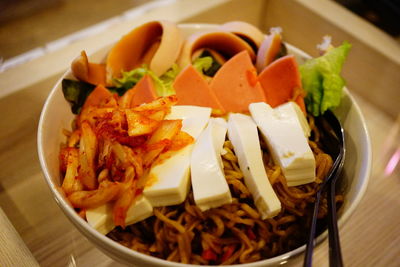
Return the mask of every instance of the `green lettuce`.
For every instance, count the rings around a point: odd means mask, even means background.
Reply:
[[[212,57],[199,57],[195,59],[192,64],[193,66],[198,72],[203,73],[210,69],[213,63],[213,61]]]
[[[73,114],[79,114],[82,107],[86,99],[90,93],[94,90],[95,86],[91,84],[82,81],[78,81],[67,79],[63,79],[62,82],[62,91],[65,99],[70,103]]]
[[[175,90],[173,87],[173,83],[175,79],[178,75],[180,71],[179,67],[175,63],[169,70],[162,75],[163,76],[157,77],[152,71],[150,74],[156,84],[156,89],[159,96],[167,96],[175,94]]]
[[[145,74],[149,74],[153,80],[155,85],[157,96],[166,96],[174,94],[176,93],[172,85],[175,78],[179,73],[179,68],[175,63],[169,70],[160,77],[156,75],[145,66],[140,67],[128,72],[123,72],[121,78],[114,79],[114,87],[106,87],[111,93],[116,93],[121,96],[139,82]],[[75,114],[80,114],[81,109],[90,93],[94,90],[96,86],[82,81],[77,81],[69,79],[62,79],[62,89],[64,97],[71,105],[71,111]]]
[[[114,78],[114,83],[117,89],[124,89],[125,91],[130,89],[139,82],[141,78],[147,74],[151,77],[154,82],[157,95],[161,97],[162,96],[166,96],[171,95],[176,93],[172,85],[174,80],[179,73],[180,70],[175,63],[169,70],[159,77],[145,65],[142,66],[127,72],[122,72],[122,78]]]
[[[207,76],[212,77],[216,74],[216,73],[221,67],[222,66],[214,57],[208,50],[204,50],[198,58],[196,58],[192,64],[196,70],[197,69],[200,73],[202,73]]]
[[[122,77],[120,78],[115,78],[113,79],[115,87],[125,91],[128,90],[138,83],[141,78],[148,72],[147,66],[143,66],[126,72],[122,72]]]
[[[342,95],[342,90],[345,85],[345,81],[340,74],[343,64],[352,45],[345,41],[341,46],[334,48],[330,50],[322,56],[313,59],[307,60],[304,64],[299,67],[303,87],[306,92],[305,102],[308,110],[313,116],[318,116],[323,114],[327,110],[336,108],[340,103]]]

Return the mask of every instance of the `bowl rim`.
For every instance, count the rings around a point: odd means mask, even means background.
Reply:
[[[79,216],[65,198],[59,187],[53,183],[45,157],[43,142],[43,135],[46,115],[49,113],[49,106],[61,83],[62,79],[71,74],[70,68],[68,68],[57,81],[47,97],[42,109],[38,125],[37,144],[38,155],[42,171],[45,177],[46,182],[52,193],[53,198],[66,216],[78,229],[84,236],[92,241],[94,246],[101,247],[102,252],[108,254],[107,250],[111,249],[116,255],[125,256],[123,260],[127,259],[136,258],[143,262],[150,264],[155,264],[158,266],[167,266],[172,267],[176,266],[187,267],[201,266],[200,265],[186,264],[168,261],[144,254],[128,248],[103,235],[93,228],[83,219]],[[338,223],[340,227],[349,219],[365,194],[370,179],[372,158],[372,153],[370,137],[363,114],[358,104],[347,88],[346,86],[343,91],[346,96],[350,99],[356,113],[360,119],[361,128],[365,135],[365,149],[366,167],[359,175],[364,178],[354,200],[348,208],[340,217]],[[284,264],[287,259],[292,258],[304,252],[306,244],[280,255],[270,258],[251,263],[241,264],[225,265],[235,267],[258,267],[280,263]],[[203,23],[183,23],[177,25],[183,29],[188,29],[203,30],[207,28],[211,29],[219,26],[221,24]],[[311,58],[308,54],[293,45],[286,43],[291,51],[304,58]],[[327,229],[316,238],[316,244],[321,243],[327,236]],[[107,48],[110,45],[105,45],[104,47],[93,52],[95,53]]]

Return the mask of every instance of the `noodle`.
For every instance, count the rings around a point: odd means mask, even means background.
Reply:
[[[285,179],[279,167],[274,164],[265,146],[262,142],[263,157],[269,179],[282,205],[282,210],[276,217],[264,220],[260,220],[260,215],[255,207],[250,193],[243,181],[243,174],[240,169],[230,141],[225,141],[224,148],[226,152],[222,157],[225,175],[233,197],[232,203],[203,212],[194,203],[192,191],[188,196],[184,203],[174,206],[154,209],[154,216],[123,229],[119,227],[113,230],[108,236],[126,246],[146,254],[176,262],[206,265],[223,265],[253,262],[278,255],[299,247],[306,242],[309,223],[311,219],[314,201],[319,185],[323,180],[332,165],[332,159],[319,148],[317,143],[319,135],[314,123],[310,119],[310,123],[316,142],[310,141],[310,146],[313,151],[316,161],[316,181],[310,184],[293,187],[288,187]],[[319,212],[318,218],[325,218],[327,211],[327,197],[323,195]],[[343,202],[343,195],[337,195],[335,200],[339,203]]]

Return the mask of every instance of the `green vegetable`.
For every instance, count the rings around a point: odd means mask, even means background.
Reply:
[[[71,111],[75,114],[79,114],[82,107],[88,95],[94,90],[95,86],[91,84],[85,82],[72,80],[68,79],[63,79],[62,82],[62,89],[64,96],[64,97],[67,101],[71,103]]]
[[[198,72],[203,73],[207,71],[212,65],[213,61],[212,57],[197,57],[192,64],[193,66]]]
[[[198,71],[206,75],[206,76],[213,77],[217,71],[218,71],[221,66],[221,65],[213,56],[208,50],[204,50],[199,57],[194,60],[193,65]]]
[[[135,84],[139,82],[139,81],[148,71],[147,67],[143,66],[126,72],[122,72],[122,77],[120,78],[114,78],[114,83],[116,87],[116,88],[128,90],[132,88]]]
[[[341,70],[344,62],[352,45],[345,41],[341,46],[334,48],[330,50],[322,56],[307,61],[299,67],[303,87],[306,92],[305,102],[307,107],[308,112],[315,116],[322,115],[326,110],[335,108],[339,106],[342,95],[342,90],[345,84],[345,80],[340,75]]]
[[[155,83],[158,96],[167,96],[175,94],[175,90],[172,85],[174,81],[178,74],[179,74],[180,70],[177,65],[178,64],[174,64],[170,69],[161,76],[159,77],[152,72],[150,71],[149,73]]]
[[[115,78],[114,81],[117,89],[124,92],[132,88],[143,76],[147,74],[151,77],[154,82],[156,91],[158,96],[166,96],[171,95],[176,93],[172,85],[175,78],[179,73],[179,68],[175,63],[166,73],[159,77],[153,72],[145,65],[127,72],[122,72],[122,78]]]
[[[172,85],[175,78],[179,73],[179,69],[176,64],[164,74],[160,78],[156,75],[145,66],[137,68],[131,71],[122,73],[122,77],[114,79],[115,87],[106,87],[113,93],[117,93],[120,97],[128,90],[132,88],[145,74],[149,74],[155,83],[156,91],[158,96],[166,96],[175,94],[175,91]],[[82,81],[78,81],[67,79],[62,79],[62,89],[65,99],[71,103],[71,109],[74,114],[79,114],[84,103],[89,94],[93,91],[96,86]]]

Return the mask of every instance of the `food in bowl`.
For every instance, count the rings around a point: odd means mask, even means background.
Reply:
[[[275,30],[264,42],[251,41],[255,29],[244,23],[237,23],[242,30],[229,31],[223,28],[190,36],[181,49],[178,31],[169,22],[151,22],[136,29],[118,42],[111,50],[105,64],[90,63],[84,52],[71,66],[76,80],[63,80],[65,98],[72,103],[72,111],[78,114],[72,131],[66,132],[68,139],[60,154],[61,171],[64,178],[62,186],[65,195],[77,212],[99,231],[122,244],[143,253],[168,260],[197,264],[228,264],[252,262],[282,254],[304,244],[312,211],[313,198],[333,160],[318,147],[318,130],[312,125],[313,117],[308,115],[309,123],[305,120],[306,108],[298,66],[294,57],[286,54],[284,46]],[[348,48],[344,45],[320,58],[302,66],[302,78],[313,83],[312,102],[312,114],[318,114],[328,107],[336,107],[338,102],[316,98],[327,88],[321,82],[324,78],[342,81],[338,73]],[[146,38],[135,56],[124,57],[126,51],[143,34]],[[161,72],[154,58],[163,49],[171,56]],[[168,28],[178,40],[175,46],[153,32],[164,33]],[[320,65],[331,67],[332,59],[339,67],[323,72]],[[262,53],[257,73],[255,66],[261,47],[265,47]],[[282,122],[286,116],[290,118],[289,128]],[[311,125],[313,141],[307,142]],[[323,207],[319,213],[322,218],[327,212]],[[337,199],[340,204],[344,197],[338,194]],[[294,143],[295,147],[289,148],[285,143]],[[258,117],[268,119],[267,125]],[[279,133],[278,128],[290,129]],[[338,94],[329,94],[334,100]],[[259,141],[257,125],[261,132]],[[141,66],[144,61],[149,67]]]

